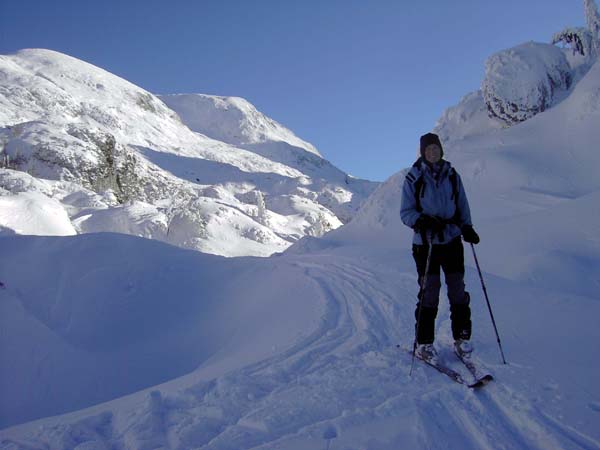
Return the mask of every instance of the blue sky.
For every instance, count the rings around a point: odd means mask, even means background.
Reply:
[[[244,97],[262,111],[317,146],[321,153],[339,168],[361,178],[381,181],[414,161],[419,136],[432,128],[444,109],[457,103],[463,95],[478,88],[484,75],[484,61],[491,53],[531,40],[548,43],[552,34],[567,26],[584,26],[582,0],[448,0],[430,1],[280,0],[112,1],[16,1],[0,0],[0,53],[11,53],[22,48],[46,48],[63,52],[106,69],[154,93],[201,93]]]

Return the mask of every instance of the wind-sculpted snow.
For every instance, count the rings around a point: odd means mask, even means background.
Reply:
[[[77,233],[70,221],[67,213],[61,204],[57,201],[37,192],[27,192],[14,195],[0,196],[0,211],[1,222],[0,235],[4,232],[21,234],[42,235],[73,235]]]
[[[1,237],[2,258],[0,276],[4,289],[0,291],[2,301],[1,328],[10,338],[1,340],[0,419],[2,426],[77,409],[115,398],[189,373],[212,357],[221,354],[220,365],[231,367],[267,357],[276,349],[283,349],[318,325],[320,307],[319,298],[300,270],[268,260],[227,259],[180,249],[156,242],[117,234],[90,234],[62,239],[21,237]],[[261,321],[272,313],[278,321],[268,326]],[[286,295],[288,288],[305,301]],[[277,276],[280,281],[259,282]],[[250,347],[243,342],[251,338]]]
[[[490,115],[501,120],[508,125],[522,122],[547,109],[552,105],[559,94],[569,88],[572,80],[571,69],[564,52],[559,48],[549,44],[541,44],[531,42],[496,53],[486,61],[486,74],[482,86],[483,95]]]
[[[595,385],[599,367],[588,356],[600,335],[594,324],[600,305],[595,299],[539,290],[486,275],[509,364],[503,367],[474,270],[468,269],[466,281],[472,292],[475,349],[497,380],[476,393],[417,363],[409,377],[416,281],[408,252],[339,248],[265,259],[231,260],[200,255],[125,236],[91,235],[72,238],[3,238],[8,257],[19,264],[62,254],[61,264],[47,267],[32,280],[4,262],[0,265],[2,325],[20,345],[11,351],[3,348],[2,380],[16,380],[3,387],[4,409],[17,398],[27,398],[29,407],[21,403],[22,414],[41,414],[59,398],[69,410],[78,394],[94,402],[109,383],[131,393],[145,381],[162,376],[165,383],[90,408],[0,431],[0,448],[46,448],[287,449],[325,448],[326,444],[345,449],[440,448],[497,449],[598,448],[600,435],[595,425],[600,403]],[[438,321],[436,342],[441,354],[454,369],[465,371],[452,354],[448,306],[442,302]],[[37,348],[42,338],[48,357],[18,358]],[[51,392],[62,394],[55,399],[38,383],[56,377]],[[542,308],[546,319],[533,328],[528,325]],[[222,295],[216,285],[227,276],[231,282]],[[36,382],[27,382],[39,371],[47,375]],[[95,384],[97,392],[88,391],[82,381]],[[552,329],[570,329],[570,339]],[[126,347],[128,359],[118,358]],[[117,249],[102,250],[107,242]],[[5,375],[20,372],[22,379]],[[260,283],[270,273],[269,284]],[[158,271],[153,261],[162,261]]]

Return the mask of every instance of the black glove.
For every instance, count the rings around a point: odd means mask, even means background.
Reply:
[[[414,229],[420,232],[430,231],[435,234],[443,230],[445,226],[444,222],[438,218],[434,216],[430,216],[425,214],[421,214],[415,223]]]
[[[473,244],[477,244],[480,242],[480,238],[471,225],[466,225],[462,227],[462,235],[465,242]]]

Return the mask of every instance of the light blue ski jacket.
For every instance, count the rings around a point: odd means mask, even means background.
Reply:
[[[441,168],[436,177],[431,167],[420,157],[406,176],[403,187],[400,214],[402,222],[413,229],[416,222],[421,214],[436,216],[442,219],[454,222],[445,224],[443,234],[433,236],[433,244],[444,244],[461,235],[461,228],[465,225],[472,225],[469,206],[465,191],[460,177],[448,161],[442,160]],[[422,236],[416,231],[413,240],[414,245],[423,245]],[[418,183],[422,183],[418,202],[415,194]],[[455,188],[452,182],[453,177],[456,183]],[[453,198],[455,190],[457,198]],[[422,210],[418,210],[419,203]],[[451,176],[454,171],[455,176]]]

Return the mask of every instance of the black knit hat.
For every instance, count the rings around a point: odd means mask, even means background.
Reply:
[[[438,135],[432,133],[428,133],[420,137],[420,155],[425,158],[424,151],[427,146],[431,144],[435,144],[439,146],[441,150],[441,158],[444,154],[442,145]]]

